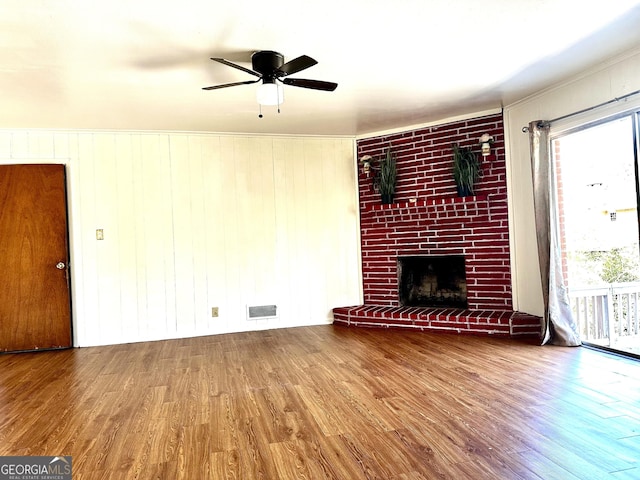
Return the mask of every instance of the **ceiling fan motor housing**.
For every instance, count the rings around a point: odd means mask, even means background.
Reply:
[[[258,51],[253,54],[251,58],[252,60],[252,69],[266,77],[275,77],[277,71],[284,63],[284,56],[278,52],[272,51]]]

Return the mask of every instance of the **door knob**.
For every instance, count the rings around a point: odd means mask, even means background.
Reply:
[[[66,266],[64,262],[60,262],[56,264],[56,268],[60,270],[63,270]]]

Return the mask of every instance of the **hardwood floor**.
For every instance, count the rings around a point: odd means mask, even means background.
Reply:
[[[387,479],[640,479],[640,363],[585,348],[543,347],[496,338],[442,335],[394,330],[372,330],[319,326],[63,351],[0,355],[0,455],[72,455],[74,480],[99,479],[266,479]]]

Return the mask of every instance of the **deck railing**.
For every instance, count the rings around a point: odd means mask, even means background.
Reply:
[[[575,288],[570,289],[569,294],[574,316],[579,326],[581,336],[584,341],[608,345],[613,345],[622,339],[630,340],[634,337],[640,337],[640,324],[639,320],[640,306],[640,282],[632,283],[618,283],[593,287]]]

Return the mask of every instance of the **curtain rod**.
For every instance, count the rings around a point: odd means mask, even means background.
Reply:
[[[620,97],[616,97],[610,100],[591,107],[586,108],[573,113],[558,117],[551,120],[545,121],[540,121],[537,123],[538,127],[548,126],[558,121],[562,120],[594,110],[626,99],[635,95],[640,94],[640,90],[636,90]],[[522,128],[522,133],[528,133],[530,127],[526,126]]]

